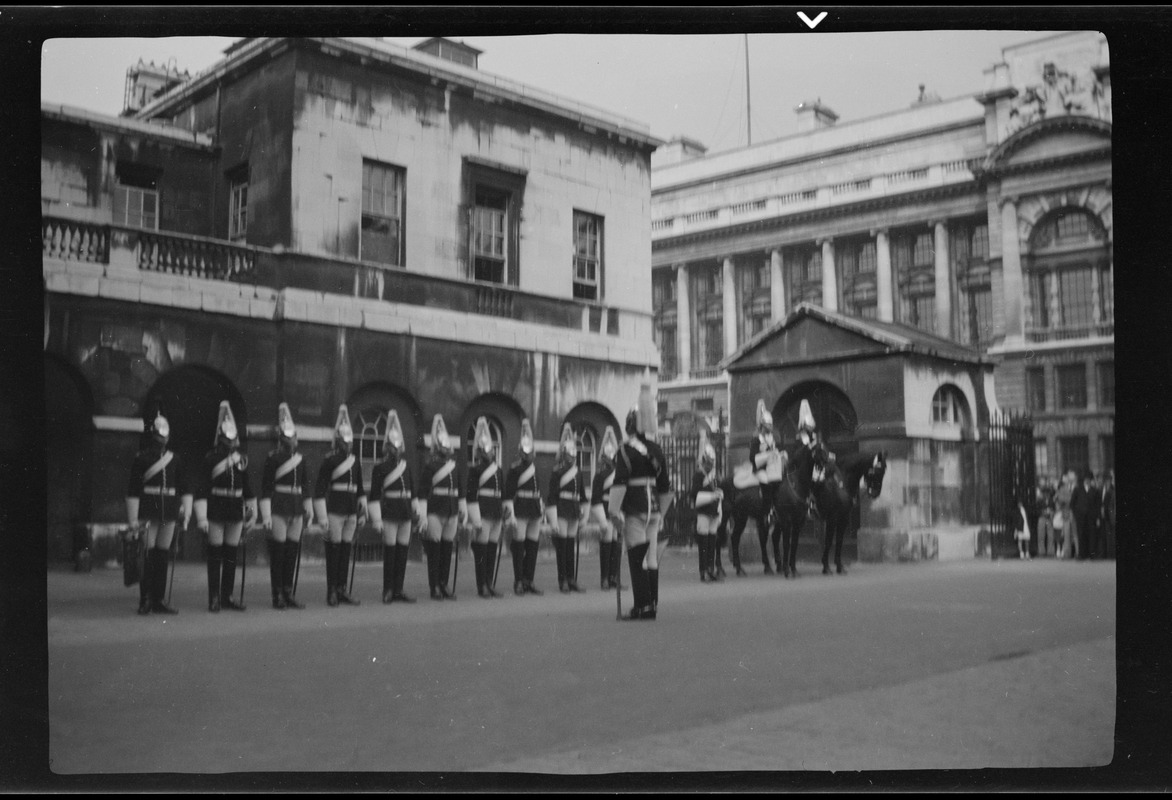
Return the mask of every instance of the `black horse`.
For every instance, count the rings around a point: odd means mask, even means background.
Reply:
[[[830,574],[829,557],[832,541],[835,548],[835,563],[838,574],[845,574],[841,556],[842,545],[851,516],[851,512],[858,498],[860,483],[865,484],[869,496],[873,499],[879,496],[886,470],[886,454],[882,452],[862,452],[837,458],[824,449],[819,449],[814,456],[816,464],[812,480],[814,497],[818,514],[824,522],[823,574]]]
[[[732,528],[729,544],[730,555],[737,575],[746,575],[740,563],[739,544],[748,521],[751,517],[756,523],[765,574],[774,574],[768,553],[768,544],[771,532],[774,558],[779,570],[785,577],[796,576],[795,562],[798,536],[806,518],[815,461],[814,451],[804,445],[800,445],[789,457],[784,478],[776,487],[773,508],[772,526],[769,520],[769,509],[758,486],[738,490],[730,477],[720,483],[724,495],[720,528],[726,530],[731,522]],[[784,554],[779,548],[779,540],[784,546]]]

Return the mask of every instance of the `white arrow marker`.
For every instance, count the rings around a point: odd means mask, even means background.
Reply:
[[[812,21],[804,12],[800,11],[796,13],[808,26],[811,29],[815,28],[828,14],[824,11],[818,14]]]

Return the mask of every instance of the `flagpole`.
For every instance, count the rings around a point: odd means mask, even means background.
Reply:
[[[751,106],[750,89],[749,66],[749,58],[747,34],[744,35],[745,51],[746,92],[747,124],[747,133],[748,145],[752,145],[751,128]]]

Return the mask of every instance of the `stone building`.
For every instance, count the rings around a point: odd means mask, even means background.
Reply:
[[[143,69],[128,72],[128,110],[117,118],[42,102],[42,218],[51,557],[68,557],[70,533],[84,523],[121,521],[126,477],[148,407],[159,401],[172,422],[173,447],[190,461],[211,448],[218,402],[231,402],[257,482],[281,401],[289,402],[312,469],[328,447],[338,404],[348,404],[366,474],[381,452],[387,411],[395,408],[418,458],[428,441],[432,415],[441,412],[465,455],[475,419],[486,415],[507,461],[515,456],[522,417],[533,421],[541,471],[548,471],[563,421],[575,425],[587,470],[605,426],[615,424],[657,378],[650,291],[650,155],[659,143],[643,124],[479,71],[478,50],[441,38],[407,49],[374,38],[241,39],[212,67],[175,84]]]
[[[712,153],[690,138],[670,141],[652,157],[652,298],[656,341],[660,349],[659,414],[661,421],[696,415],[714,427],[728,425],[730,453],[744,455],[753,428],[752,404],[730,397],[726,359],[806,302],[846,317],[911,328],[965,346],[994,365],[990,403],[996,410],[1028,412],[1034,421],[1036,466],[1040,474],[1111,468],[1114,461],[1114,310],[1112,236],[1111,90],[1107,39],[1095,32],[1067,32],[1003,49],[1003,59],[986,70],[986,89],[977,95],[941,101],[923,87],[910,105],[866,120],[841,119],[820,99],[800,104],[798,134],[721,153]],[[929,441],[939,437],[931,424],[914,435]],[[771,409],[789,386],[777,386],[777,395],[763,398]],[[912,425],[922,409],[907,410],[909,437]],[[920,400],[929,408],[936,393],[928,391]],[[951,419],[939,436],[953,436]]]

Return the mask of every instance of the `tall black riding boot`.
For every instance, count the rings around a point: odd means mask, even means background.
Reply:
[[[718,532],[714,539],[713,545],[714,553],[713,557],[715,566],[715,574],[719,580],[726,576],[723,568],[721,551],[727,538],[727,530],[723,534]]]
[[[526,539],[524,545],[525,592],[540,596],[544,593],[535,587],[534,583],[536,566],[539,549],[539,541]]]
[[[620,543],[616,540],[611,542],[610,559],[610,584],[608,588],[621,588],[621,577],[622,551]]]
[[[283,586],[284,556],[285,542],[267,539],[269,559],[272,601],[273,609],[286,609],[286,604],[284,599]]]
[[[581,588],[577,582],[578,554],[578,549],[579,541],[577,537],[567,537],[565,546],[566,556],[566,562],[567,582],[568,586],[572,592],[584,593],[585,590]]]
[[[139,580],[139,588],[140,600],[137,614],[149,615],[151,608],[151,582],[153,573],[152,569],[154,560],[154,548],[146,548],[142,545],[145,549],[143,554],[142,569]]]
[[[443,600],[444,596],[439,590],[439,576],[440,543],[432,540],[424,540],[424,547],[428,571],[429,593],[432,600]]]
[[[348,588],[350,572],[350,560],[353,555],[353,543],[342,541],[339,546],[338,562],[337,593],[339,603],[351,605],[360,605],[360,601],[349,594]]]
[[[657,612],[658,602],[659,572],[658,568],[646,570],[648,589],[648,595],[651,611],[651,619],[654,619]]]
[[[155,548],[154,571],[152,578],[152,586],[151,609],[152,613],[173,614],[178,613],[175,609],[165,604],[169,559],[169,553],[167,549]]]
[[[477,589],[477,596],[487,599],[491,597],[487,592],[486,587],[485,566],[486,544],[474,541],[469,544],[473,553],[475,578]]]
[[[644,558],[649,548],[649,543],[643,543],[627,550],[628,564],[630,570],[633,601],[633,606],[629,616],[623,619],[635,620],[640,619],[651,612],[649,600],[649,591],[647,574],[642,564]]]
[[[394,582],[396,571],[396,566],[397,550],[394,544],[383,544],[383,563],[382,602],[385,604],[391,603],[394,598]]]
[[[455,600],[457,598],[454,585],[449,589],[449,581],[452,571],[452,563],[455,540],[441,540],[439,554],[439,567],[438,576],[439,588],[445,599]]]
[[[220,599],[221,570],[222,562],[222,545],[214,545],[208,544],[207,551],[208,604],[210,612],[219,612],[221,608]]]
[[[698,561],[700,579],[702,583],[707,583],[709,579],[707,567],[708,555],[708,537],[705,535],[697,534],[696,538]]]
[[[558,536],[552,537],[555,551],[558,588],[561,593],[569,593],[570,591],[567,580],[566,557],[566,546],[568,543],[568,539]]]
[[[237,564],[238,546],[227,545],[223,546],[220,594],[220,603],[222,608],[237,611],[245,611],[245,606],[241,603],[237,603],[233,598],[234,587]]]
[[[514,592],[517,596],[525,594],[525,577],[524,558],[525,550],[523,541],[511,540],[510,547],[513,565],[514,579]]]
[[[409,545],[405,544],[396,544],[395,549],[397,554],[396,559],[394,583],[394,591],[393,600],[400,602],[411,603],[415,602],[414,598],[404,593],[403,588],[408,557]]]
[[[490,541],[486,544],[485,569],[485,578],[487,593],[490,598],[500,598],[502,595],[495,590],[497,571],[499,548],[499,542],[494,541]]]
[[[330,541],[324,541],[327,592],[327,604],[332,607],[338,606],[339,602],[338,598],[336,581],[337,577],[337,561],[338,543]]]
[[[611,588],[610,581],[610,555],[611,543],[609,542],[600,540],[599,545],[600,581],[600,589],[605,591]]]
[[[282,595],[287,608],[298,609],[303,609],[304,605],[297,601],[294,596],[294,581],[297,570],[300,550],[300,541],[287,540],[283,553],[282,562]]]

